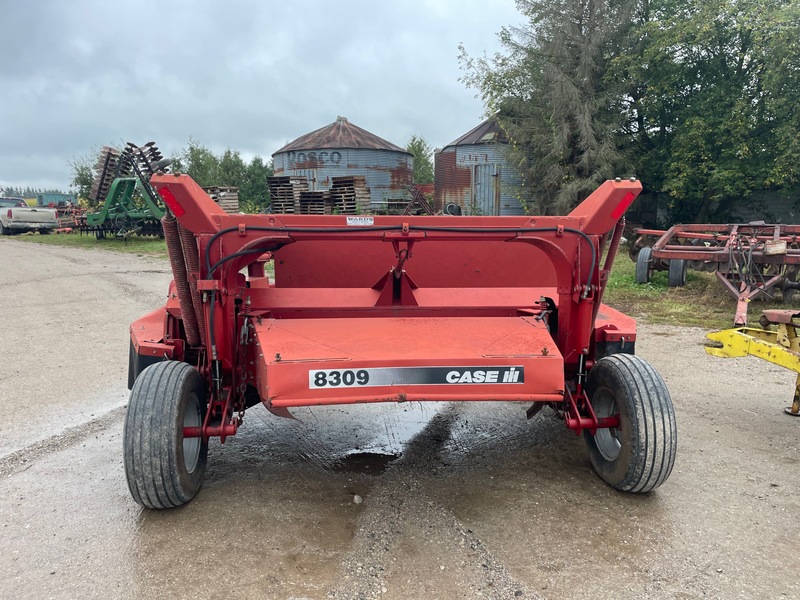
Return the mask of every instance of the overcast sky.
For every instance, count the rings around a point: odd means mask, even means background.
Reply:
[[[0,0],[0,185],[68,188],[71,177],[70,159],[87,155],[101,145],[155,141],[167,156],[185,146],[190,137],[218,153],[229,147],[240,151],[247,160],[257,153],[266,159],[285,143],[334,121],[338,115],[402,147],[414,133],[422,136],[433,146],[443,146],[481,122],[484,109],[475,92],[459,81],[458,43],[463,42],[471,56],[499,51],[497,34],[502,26],[521,22],[512,0],[372,0],[210,1]]]

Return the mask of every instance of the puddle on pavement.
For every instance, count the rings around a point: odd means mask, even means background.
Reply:
[[[355,451],[343,457],[333,466],[334,472],[357,473],[369,475],[381,475],[393,461],[400,457],[400,454],[387,454],[372,452],[365,452]]]
[[[270,455],[270,462],[289,464],[299,462],[308,463],[330,472],[380,475],[405,452],[410,441],[416,438],[447,405],[443,403],[427,404],[411,403],[405,405],[383,404],[305,408],[292,411],[297,420],[281,419],[256,408],[248,413],[241,437],[248,447],[261,446],[257,453]]]
[[[556,422],[546,410],[533,421],[526,420],[523,404],[479,402],[475,403],[427,403],[352,405],[294,409],[295,420],[277,417],[258,407],[249,410],[239,434],[228,442],[225,448],[211,448],[210,460],[220,465],[232,461],[240,474],[243,467],[257,477],[268,477],[270,472],[303,465],[322,472],[353,475],[380,476],[397,463],[414,464],[422,457],[450,470],[496,469],[532,454],[551,454],[563,444],[563,424]]]

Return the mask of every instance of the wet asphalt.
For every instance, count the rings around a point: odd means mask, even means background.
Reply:
[[[167,263],[156,259],[46,247],[0,239],[0,304],[14,308],[4,312],[0,350],[0,405],[6,417],[0,425],[0,598],[617,598],[800,598],[796,556],[800,548],[798,443],[800,420],[782,414],[794,388],[792,374],[753,359],[723,360],[705,356],[700,329],[643,324],[637,352],[660,370],[673,395],[679,426],[679,456],[672,477],[654,493],[636,496],[616,492],[593,475],[582,439],[567,431],[548,408],[527,421],[524,406],[504,403],[421,403],[308,408],[295,411],[296,420],[280,419],[259,406],[248,410],[240,434],[210,448],[206,483],[196,498],[183,508],[159,512],[143,510],[131,500],[125,482],[121,455],[128,322],[162,302],[169,277]],[[36,375],[29,367],[44,362],[50,367]],[[66,311],[51,310],[54,298],[61,299]]]

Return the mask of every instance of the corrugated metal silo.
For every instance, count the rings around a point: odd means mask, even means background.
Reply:
[[[405,204],[410,199],[408,188],[413,182],[413,156],[405,150],[351,123],[344,117],[339,116],[335,122],[298,138],[272,154],[275,176],[302,176],[308,178],[310,191],[330,190],[334,177],[353,176],[364,176],[370,190],[372,209],[379,211]]]
[[[466,214],[493,215],[522,215],[525,211],[519,199],[521,188],[521,180],[515,169],[508,165],[504,151],[508,144],[495,118],[490,118],[439,151],[435,155],[435,210],[442,210],[447,203],[459,204]]]

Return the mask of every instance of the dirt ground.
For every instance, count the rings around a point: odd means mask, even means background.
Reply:
[[[510,404],[419,404],[316,408],[297,411],[298,421],[276,418],[259,406],[249,410],[239,435],[210,449],[207,482],[194,501],[179,510],[143,511],[129,496],[123,473],[121,439],[125,400],[129,322],[162,303],[170,276],[167,261],[105,252],[64,249],[5,239],[0,240],[0,442],[0,598],[242,598],[317,599],[596,598],[800,598],[800,520],[799,420],[782,413],[794,390],[792,374],[752,358],[725,360],[705,356],[701,329],[641,324],[637,353],[657,367],[669,386],[678,417],[679,455],[669,482],[650,495],[626,495],[609,488],[593,474],[582,442],[546,409],[529,422],[522,406]]]

